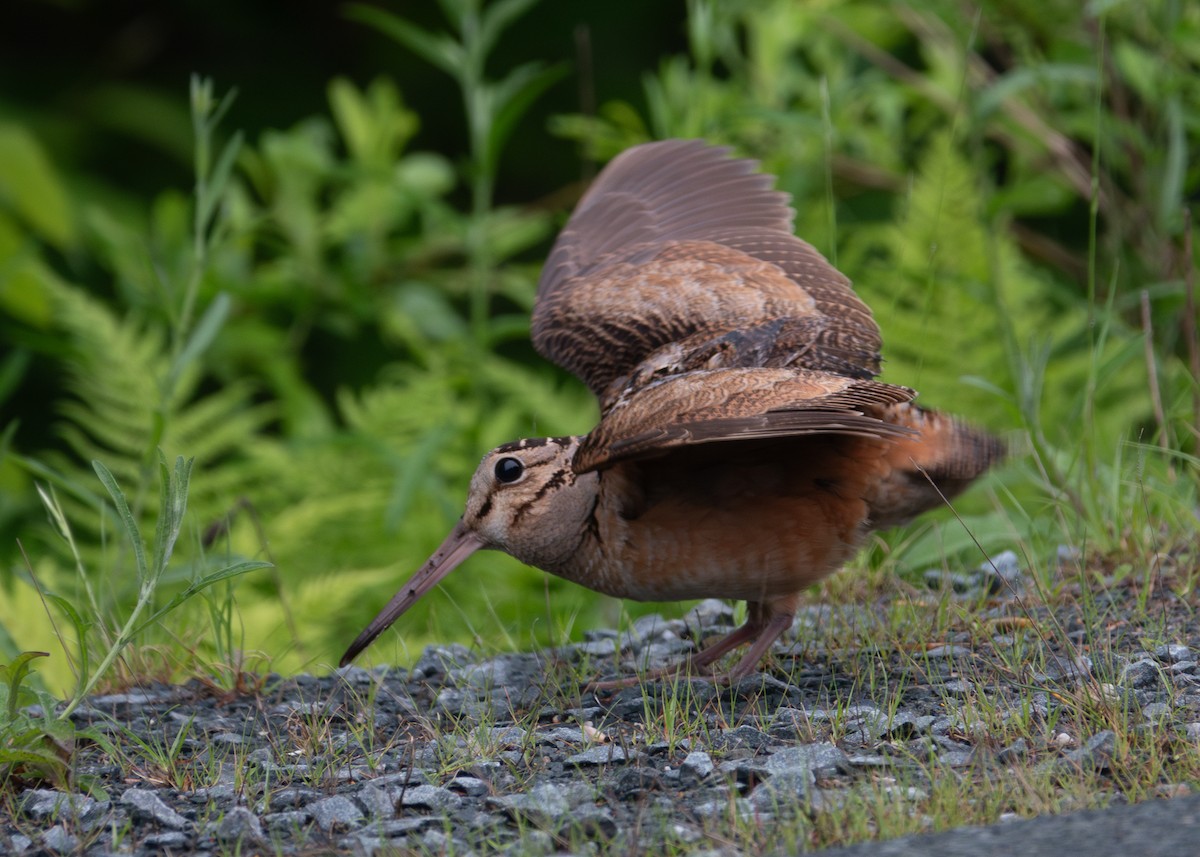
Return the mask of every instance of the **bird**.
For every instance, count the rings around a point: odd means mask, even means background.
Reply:
[[[915,390],[879,381],[882,342],[879,327],[847,278],[794,232],[790,198],[752,161],[701,140],[672,139],[635,145],[618,155],[598,175],[557,237],[539,279],[531,321],[531,341],[541,355],[578,377],[600,402],[600,421],[587,435],[519,439],[487,452],[470,481],[464,513],[440,546],[351,644],[339,663],[346,665],[470,555],[481,549],[497,549],[546,572],[618,598],[655,602],[714,598],[747,602],[745,624],[660,674],[695,674],[730,683],[750,675],[793,621],[805,589],[845,565],[872,530],[897,526],[955,496],[1003,456],[1003,444],[990,433],[914,403]],[[746,644],[748,650],[727,671],[716,669],[723,656]]]

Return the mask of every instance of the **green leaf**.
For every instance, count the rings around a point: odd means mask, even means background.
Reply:
[[[23,687],[24,681],[32,670],[33,661],[41,657],[49,657],[49,653],[36,651],[21,652],[9,665],[0,665],[0,681],[6,685],[8,690],[7,703],[7,722],[15,722]]]
[[[174,387],[178,379],[188,367],[200,357],[211,345],[219,333],[229,315],[232,302],[226,291],[217,294],[191,333],[187,341],[172,365],[169,373],[167,385],[169,389]]]
[[[32,354],[27,348],[14,348],[0,363],[0,406],[4,403],[19,385],[32,361]]]
[[[207,181],[200,184],[200,192],[196,199],[198,221],[205,226],[209,224],[216,207],[223,198],[233,167],[242,145],[243,138],[241,132],[237,130],[225,144]]]
[[[541,63],[534,62],[520,66],[512,71],[502,80],[490,85],[493,115],[487,142],[489,164],[488,171],[493,173],[504,145],[512,133],[517,122],[530,106],[547,88],[566,74],[568,68],[564,65],[543,67]]]
[[[259,569],[272,567],[271,563],[260,561],[238,561],[191,583],[187,588],[177,594],[166,604],[157,610],[135,627],[130,636],[135,636],[162,617],[199,593],[215,584]]]
[[[111,472],[100,460],[92,460],[92,467],[111,497],[122,525],[134,551],[139,583],[144,586],[149,579],[149,569],[146,558],[144,545],[139,532],[136,520],[129,508],[126,498]]]
[[[347,10],[347,17],[366,23],[399,43],[431,64],[457,78],[466,64],[466,56],[461,46],[446,34],[433,34],[397,16],[374,7],[353,3]]]
[[[1096,69],[1092,66],[1048,63],[1037,66],[1018,68],[1000,77],[973,100],[973,110],[977,118],[985,119],[1001,107],[1004,102],[1019,95],[1024,90],[1036,88],[1040,91],[1053,84],[1095,87],[1097,80]]]
[[[500,35],[513,21],[527,12],[539,0],[499,0],[490,4],[484,9],[479,30],[477,49],[482,56],[491,52]]]
[[[0,124],[0,204],[7,204],[46,241],[61,249],[75,242],[76,233],[69,197],[50,161],[35,138],[22,127],[12,124]]]
[[[1183,199],[1183,191],[1189,158],[1187,137],[1184,128],[1183,112],[1178,95],[1172,94],[1167,99],[1165,104],[1167,139],[1166,157],[1161,186],[1158,195],[1158,223],[1168,228],[1180,220],[1185,203]]]
[[[73,627],[77,640],[79,659],[77,684],[85,684],[90,675],[90,651],[88,631],[95,623],[85,620],[73,604],[67,599],[52,593],[46,593],[45,597],[67,616]]]
[[[156,528],[154,543],[154,563],[152,567],[152,576],[156,580],[167,567],[177,538],[182,526],[187,504],[188,486],[194,459],[185,459],[181,456],[176,457],[173,474],[168,468],[166,458],[159,450],[161,483],[160,502],[160,513]]]

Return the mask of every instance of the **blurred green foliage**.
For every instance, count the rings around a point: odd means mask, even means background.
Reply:
[[[124,486],[139,524],[151,523],[159,452],[197,459],[175,587],[209,554],[271,560],[276,568],[244,578],[231,645],[268,651],[279,670],[330,663],[398,583],[430,553],[458,514],[468,478],[483,451],[515,436],[587,432],[596,409],[582,386],[536,357],[527,338],[539,262],[579,188],[542,187],[516,204],[496,204],[510,151],[535,152],[550,139],[545,128],[517,122],[562,73],[563,46],[546,47],[546,63],[499,66],[491,52],[522,37],[531,2],[443,0],[443,17],[402,18],[382,6],[348,8],[364,32],[435,65],[408,79],[329,80],[324,111],[242,139],[222,116],[230,103],[199,79],[192,89],[194,187],[142,198],[93,181],[86,166],[50,156],[38,115],[0,116],[0,334],[0,402],[5,408],[0,467],[0,655],[51,645],[28,580],[71,600],[87,582],[103,591],[97,622],[114,621],[138,588],[89,460],[101,459]],[[1023,545],[1035,561],[1061,540],[1116,550],[1165,525],[1182,528],[1195,497],[1196,381],[1190,372],[1186,298],[1188,208],[1200,187],[1200,9],[1191,4],[998,0],[982,3],[690,2],[686,12],[687,52],[668,52],[644,76],[642,94],[555,116],[548,130],[597,161],[645,139],[698,135],[758,158],[793,196],[798,230],[852,277],[885,331],[886,379],[920,388],[923,402],[961,413],[1012,437],[1016,461],[964,506],[973,535],[989,547]],[[614,619],[613,604],[491,553],[455,575],[377,648],[380,660],[438,638],[523,646]],[[440,74],[460,87],[455,112],[466,114],[465,162],[414,145],[426,118],[407,105],[410,94]],[[972,556],[968,533],[946,516],[888,540],[900,568]],[[39,503],[34,482],[54,487],[94,581],[82,576]],[[197,604],[191,617],[144,640],[168,640],[203,661],[216,655]],[[111,109],[153,125],[146,95],[112,89]],[[176,151],[179,141],[165,132],[154,145]]]

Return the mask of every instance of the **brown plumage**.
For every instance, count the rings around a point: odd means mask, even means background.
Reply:
[[[746,676],[791,622],[802,590],[843,565],[870,529],[900,524],[959,492],[1003,454],[996,438],[913,404],[913,390],[872,380],[879,371],[881,336],[868,308],[854,293],[849,280],[793,233],[788,198],[749,162],[692,139],[638,145],[619,156],[602,172],[561,233],[543,270],[531,325],[536,349],[583,380],[601,402],[601,422],[585,437],[522,439],[486,454],[471,482],[465,513],[444,543],[349,648],[341,662],[346,664],[470,553],[488,547],[600,592],[641,601],[716,597],[747,600],[750,614],[745,626],[690,658],[684,667],[702,669],[744,642],[751,648],[723,678]]]

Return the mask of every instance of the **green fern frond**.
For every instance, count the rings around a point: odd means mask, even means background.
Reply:
[[[1106,404],[1098,431],[1116,439],[1145,415],[1148,403],[1136,358],[1136,339],[1114,319],[1114,334],[1095,355],[1085,344],[1097,309],[1059,296],[1048,279],[1024,261],[1001,222],[987,216],[971,164],[953,142],[947,130],[933,137],[915,175],[903,212],[889,231],[866,237],[883,240],[874,246],[875,257],[884,260],[868,269],[858,284],[884,330],[886,378],[921,389],[923,403],[949,408],[997,429],[1035,420],[1044,425],[1065,427],[1077,424],[1084,404],[1077,398],[1058,396],[1035,401],[1036,414],[1021,409],[1023,393],[1041,382],[1029,375],[1044,370],[1054,391],[1085,391],[1089,370],[1098,367],[1103,382],[1098,393]],[[1048,348],[1044,369],[1038,369],[1037,349]],[[988,378],[990,385],[974,383],[975,378]]]
[[[244,451],[274,416],[272,407],[251,404],[251,388],[238,382],[197,397],[198,372],[184,372],[173,390],[164,390],[171,361],[161,329],[132,319],[119,319],[105,304],[66,284],[58,283],[53,292],[56,320],[67,336],[73,352],[67,366],[67,388],[73,397],[59,402],[57,432],[71,454],[45,456],[66,483],[90,487],[93,482],[89,461],[102,460],[121,483],[128,486],[135,510],[142,510],[140,500],[155,489],[157,452],[160,448],[171,454],[186,452],[199,460],[206,473],[191,496],[192,507],[201,521],[220,517],[223,505],[252,482],[250,470],[244,463]],[[62,503],[85,544],[99,540],[103,525],[95,508],[66,496]]]

